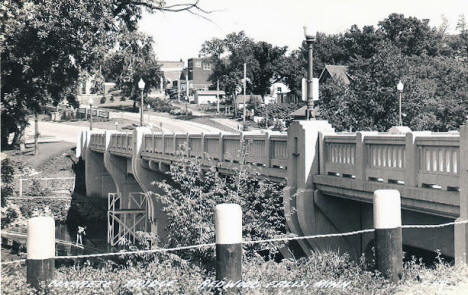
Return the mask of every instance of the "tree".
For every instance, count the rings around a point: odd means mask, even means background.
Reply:
[[[252,93],[261,95],[263,100],[266,93],[269,92],[272,83],[279,81],[282,77],[280,75],[279,67],[281,64],[281,60],[285,55],[288,47],[280,47],[274,46],[266,42],[261,41],[254,44],[252,52],[252,57],[247,67],[251,83],[250,86]]]
[[[140,102],[141,96],[141,91],[138,87],[138,81],[142,78],[145,83],[144,95],[146,96],[153,89],[158,87],[160,82],[160,75],[159,66],[156,60],[152,45],[152,38],[141,33],[137,33],[127,31],[120,35],[118,48],[105,58],[103,70],[104,77],[113,78],[116,83],[116,87],[121,90],[123,96],[134,101],[133,107],[136,108],[136,101]]]
[[[424,53],[431,56],[435,56],[439,54],[440,45],[442,40],[436,29],[429,26],[429,20],[427,19],[420,20],[414,17],[406,17],[402,14],[393,13],[378,24],[380,32],[383,34],[384,38],[390,41],[401,50],[404,55],[420,55]]]
[[[2,23],[2,30],[4,34],[4,41],[1,50],[4,74],[3,78],[2,93],[4,109],[2,111],[2,132],[2,144],[6,144],[6,139],[10,132],[15,132],[14,143],[18,143],[27,124],[26,116],[29,111],[37,115],[45,104],[52,102],[56,104],[63,99],[67,98],[73,101],[76,84],[76,79],[80,70],[90,69],[92,64],[101,57],[110,38],[106,33],[107,27],[112,21],[112,11],[106,6],[107,0],[84,2],[73,0],[67,0],[54,3],[49,1],[27,2],[20,2],[10,1],[6,2],[6,12],[3,16]]]
[[[256,42],[247,36],[242,32],[228,34],[223,40],[216,38],[204,42],[200,51],[200,55],[211,62],[214,66],[213,72],[209,79],[214,83],[219,80],[221,86],[227,93],[235,96],[236,90],[242,84],[240,79],[243,79],[243,64],[247,63],[247,75],[249,82],[247,85],[247,90],[252,93],[263,96],[268,92],[273,81],[281,79],[280,71],[282,60],[286,53],[288,47],[277,47],[263,41]]]
[[[2,4],[0,12],[2,43],[0,49],[1,54],[3,82],[1,90],[2,104],[2,146],[7,145],[9,133],[15,132],[13,145],[19,144],[28,121],[27,117],[30,113],[37,114],[48,103],[56,103],[65,99],[72,103],[75,102],[75,93],[79,72],[92,72],[108,50],[114,46],[115,36],[122,30],[135,31],[144,8],[150,12],[179,12],[184,11],[204,17],[209,13],[201,8],[198,0],[184,3],[169,5],[162,1],[144,0],[140,1],[124,0],[104,0],[82,1],[78,0],[48,1],[25,1],[11,0]]]
[[[277,74],[288,87],[292,94],[296,97],[301,97],[302,85],[302,78],[306,77],[306,71],[305,67],[301,58],[301,54],[300,50],[296,50],[285,56],[278,61],[277,69],[278,73]]]

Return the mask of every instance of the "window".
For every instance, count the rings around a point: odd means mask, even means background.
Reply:
[[[194,67],[201,67],[201,61],[195,61]]]
[[[277,87],[277,93],[282,93],[282,87]]]
[[[203,70],[211,70],[211,64],[207,63],[203,63]]]

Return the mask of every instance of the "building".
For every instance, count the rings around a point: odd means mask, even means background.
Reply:
[[[273,102],[280,103],[288,103],[289,101],[289,96],[290,90],[287,86],[287,85],[281,82],[276,82],[271,85],[270,90],[270,97],[272,97],[276,100]],[[265,96],[265,103],[268,104],[272,102],[270,101],[269,101]]]
[[[190,89],[197,90],[208,90],[212,83],[209,80],[209,78],[212,73],[212,66],[210,62],[205,60],[201,58],[189,58],[188,61],[188,79],[190,84]]]
[[[325,67],[319,77],[319,82],[322,83],[331,78],[336,81],[340,81],[344,83],[345,85],[349,85],[350,83],[350,79],[347,73],[348,69],[348,67],[347,66],[337,65],[325,65]]]
[[[164,80],[164,89],[173,89],[177,90],[177,86],[180,81],[181,75],[184,68],[184,63],[181,59],[180,61],[157,61],[160,66],[160,71],[162,72]]]
[[[203,104],[207,104],[216,103],[218,98],[219,98],[219,100],[224,99],[225,95],[225,91],[207,90],[196,90],[194,96],[195,103],[199,105]],[[218,93],[218,97],[217,96]]]

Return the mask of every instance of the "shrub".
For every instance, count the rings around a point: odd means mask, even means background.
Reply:
[[[145,100],[147,104],[149,104],[152,109],[157,112],[169,112],[174,109],[174,108],[170,102],[170,101],[158,98],[148,98]]]
[[[6,158],[1,161],[1,205],[2,209],[6,204],[6,199],[12,196],[13,196],[13,190],[14,168],[10,160],[11,159]]]
[[[247,240],[254,240],[272,238],[285,233],[285,219],[283,213],[282,197],[283,183],[275,183],[268,179],[249,173],[247,165],[241,164],[239,168],[234,168],[234,175],[230,176],[221,175],[215,169],[203,170],[199,160],[186,158],[181,155],[181,161],[172,164],[169,174],[171,179],[169,182],[155,183],[165,193],[157,194],[157,198],[162,200],[164,206],[163,210],[168,217],[167,236],[167,247],[209,243],[214,242],[214,209],[217,204],[226,203],[232,203],[239,204],[243,211],[243,237]],[[191,251],[186,251],[182,256],[193,261],[199,259],[199,263],[211,267],[210,263],[213,262],[213,250],[208,248]],[[244,251],[248,257],[252,256],[254,252],[263,251],[267,254],[276,255],[281,244],[271,245],[260,244],[244,246]],[[239,152],[241,159],[245,159],[247,145],[242,143],[242,148]]]
[[[2,229],[7,227],[12,224],[22,219],[22,215],[20,209],[17,205],[12,203],[8,201],[6,206],[1,208],[1,227]]]
[[[192,111],[190,110],[184,110],[177,108],[174,109],[170,111],[170,114],[179,117],[191,118],[192,116]]]
[[[259,107],[256,113],[265,117],[268,113],[269,123],[271,125],[275,119],[281,119],[285,121],[287,127],[292,121],[290,114],[291,113],[300,108],[304,104],[284,104],[270,103],[272,104],[263,105]],[[269,121],[272,120],[272,122]]]

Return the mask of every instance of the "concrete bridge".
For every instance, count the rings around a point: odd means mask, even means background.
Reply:
[[[250,165],[251,171],[276,180],[286,179],[287,183],[284,199],[284,208],[289,230],[298,236],[352,231],[372,227],[372,204],[373,192],[378,189],[398,189],[402,197],[402,224],[436,224],[468,219],[468,126],[464,125],[457,132],[441,133],[401,131],[398,127],[395,132],[383,133],[371,132],[337,133],[327,121],[296,121],[290,127],[287,133],[241,134],[182,134],[152,133],[144,127],[137,128],[133,133],[117,133],[109,130],[104,133],[83,132],[78,140],[77,155],[85,160],[86,174],[86,190],[89,197],[109,197],[109,242],[114,244],[119,237],[130,236],[137,230],[150,230],[164,236],[165,217],[161,210],[161,203],[148,193],[156,189],[150,182],[163,180],[171,164],[180,158],[183,152],[189,157],[198,158],[206,166],[217,167],[219,171],[228,173],[243,160]],[[455,257],[457,261],[467,261],[468,232],[466,224],[434,229],[404,229],[403,240],[405,246],[432,251],[439,249],[444,255]],[[371,233],[358,236],[326,239],[302,240],[297,243],[307,255],[316,250],[330,249],[349,252],[354,259],[371,249],[374,237]],[[245,142],[247,147],[245,159],[240,158],[241,142]],[[181,150],[184,145],[190,149]],[[113,227],[119,223],[119,230]]]

